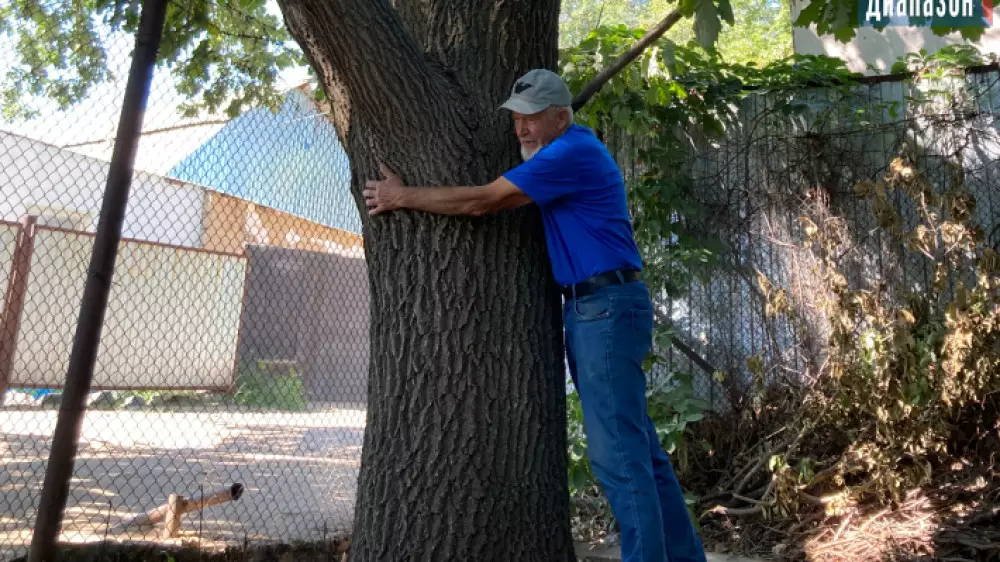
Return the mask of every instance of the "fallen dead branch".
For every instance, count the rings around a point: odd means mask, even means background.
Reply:
[[[164,522],[164,537],[173,537],[178,532],[183,515],[192,512],[199,511],[211,506],[238,500],[242,497],[245,487],[240,483],[235,483],[229,486],[192,498],[187,499],[172,493],[168,502],[156,508],[117,525],[111,532],[121,532],[131,527],[149,527]]]

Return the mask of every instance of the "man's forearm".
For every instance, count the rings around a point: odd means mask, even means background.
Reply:
[[[486,212],[485,190],[474,187],[407,187],[401,189],[399,207],[439,214],[454,215],[478,215]]]

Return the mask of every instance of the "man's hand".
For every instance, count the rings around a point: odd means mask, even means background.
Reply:
[[[527,195],[502,176],[488,185],[475,187],[465,186],[441,187],[405,187],[399,177],[391,170],[384,165],[380,164],[381,173],[386,179],[367,181],[363,193],[370,216],[402,208],[445,215],[456,215],[479,216],[505,209],[517,207],[531,202]]]
[[[385,179],[381,180],[370,180],[366,182],[366,187],[363,191],[366,205],[369,209],[369,214],[374,215],[394,210],[401,207],[404,188],[402,181],[393,171],[383,164],[380,164],[380,170]]]

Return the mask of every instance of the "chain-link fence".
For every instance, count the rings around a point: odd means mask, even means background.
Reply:
[[[232,120],[218,114],[183,119],[170,75],[158,72],[146,110],[108,308],[60,539],[73,542],[162,539],[163,526],[141,521],[141,515],[166,505],[172,493],[188,499],[207,495],[225,501],[184,515],[182,528],[165,542],[197,540],[204,546],[264,541],[319,541],[350,529],[364,427],[368,352],[368,282],[357,208],[349,193],[349,166],[332,124],[305,83],[290,82],[279,110],[253,109]],[[0,379],[4,400],[0,423],[0,560],[24,554],[31,538],[108,173],[134,38],[122,33],[107,44],[110,69],[121,80],[101,86],[82,104],[61,112],[44,99],[37,119],[4,122],[0,134],[0,283],[3,312],[0,334]]]
[[[844,218],[852,240],[840,262],[853,286],[882,284],[899,293],[928,287],[933,277],[935,262],[914,256],[881,230],[871,205],[855,196],[855,185],[864,180],[878,181],[887,173],[894,159],[905,153],[941,194],[957,185],[951,167],[959,162],[963,170],[960,186],[975,198],[972,221],[980,226],[988,244],[1000,252],[1000,73],[995,65],[944,79],[915,81],[897,76],[869,78],[852,87],[814,88],[749,95],[741,101],[723,139],[694,138],[687,166],[693,185],[690,195],[703,207],[699,217],[688,218],[690,229],[719,238],[725,248],[707,278],[692,281],[681,299],[660,299],[680,334],[671,353],[671,369],[694,374],[695,391],[717,410],[753,394],[754,382],[748,363],[758,357],[767,377],[798,377],[809,359],[820,358],[828,336],[827,325],[817,303],[823,288],[816,255],[805,243],[803,216],[815,222],[833,216]],[[775,289],[784,291],[802,322],[795,326],[787,314],[770,314]],[[919,212],[898,192],[892,196],[912,229]],[[619,153],[628,155],[633,139],[612,133],[606,140]],[[621,160],[626,176],[635,171],[635,162]]]
[[[330,119],[305,82],[290,83],[280,110],[253,109],[232,120],[220,115],[180,118],[181,101],[166,73],[158,73],[147,109],[103,335],[60,539],[71,542],[152,539],[178,543],[195,538],[204,546],[264,541],[314,541],[350,530],[363,433],[368,357],[368,284],[357,206],[349,194],[349,166]],[[29,544],[77,319],[124,91],[124,81],[105,84],[82,104],[64,112],[45,105],[39,119],[3,123],[0,138],[0,278],[3,312],[0,328],[0,377],[5,393],[0,422],[0,559],[24,554]],[[834,200],[858,179],[878,176],[906,137],[913,115],[862,123],[847,118],[858,107],[907,100],[903,81],[863,84],[841,108],[844,117],[820,130],[789,118],[774,119],[774,103],[765,95],[745,99],[724,143],[701,145],[690,160],[697,195],[711,211],[709,229],[722,235],[730,250],[707,282],[695,281],[684,298],[665,303],[683,334],[673,367],[698,374],[698,391],[715,404],[725,403],[733,387],[712,378],[712,370],[744,377],[748,356],[765,355],[786,366],[810,351],[800,332],[767,313],[755,272],[804,295],[809,292],[806,257],[795,244],[799,237],[798,215],[811,189],[821,184]],[[974,107],[964,127],[983,133],[966,150],[981,220],[994,244],[1000,244],[997,225],[1000,146],[996,142],[1000,97],[997,70],[969,74]],[[175,536],[165,537],[141,515],[167,505],[170,495],[219,497],[224,501],[187,515]],[[133,38],[121,35],[108,45],[113,73],[125,77]],[[916,271],[882,256],[865,272]],[[856,218],[859,233],[871,228],[846,196],[839,210]],[[934,139],[924,139],[925,158],[934,159]],[[818,89],[802,95],[817,102],[830,92]],[[232,498],[233,485],[242,484],[242,494]]]

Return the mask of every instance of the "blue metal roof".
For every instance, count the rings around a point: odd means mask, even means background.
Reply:
[[[314,103],[300,90],[292,90],[277,113],[265,108],[255,108],[234,119],[213,137],[173,167],[168,174],[178,179],[195,183],[268,207],[293,214],[324,225],[361,234],[361,223],[356,204],[350,193],[350,170],[347,156],[328,117],[319,113]]]

